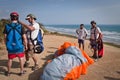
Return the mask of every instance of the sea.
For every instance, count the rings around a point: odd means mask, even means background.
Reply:
[[[103,25],[99,24],[101,25],[96,25],[101,29],[103,36],[103,41],[106,42],[113,43],[119,45],[120,45],[120,25]],[[79,25],[45,25],[45,27],[48,31],[61,33],[62,34],[67,34],[72,35],[77,37],[76,30],[77,29],[79,28]],[[90,31],[91,25],[85,25],[85,27],[87,30],[90,35]],[[89,34],[88,37],[86,38],[89,38]]]

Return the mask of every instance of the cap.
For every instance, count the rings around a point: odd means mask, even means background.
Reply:
[[[11,18],[13,16],[17,16],[18,18],[19,14],[16,12],[11,12],[10,14]]]
[[[32,14],[28,14],[26,18],[24,19],[28,20],[30,18],[34,18],[32,19],[36,20],[36,17]]]

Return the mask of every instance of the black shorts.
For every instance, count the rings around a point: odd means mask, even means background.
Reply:
[[[80,44],[84,44],[84,40],[82,39],[78,39],[78,43]]]

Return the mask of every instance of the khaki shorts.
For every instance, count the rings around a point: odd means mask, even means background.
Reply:
[[[28,44],[28,50],[25,51],[25,55],[26,53],[28,57],[33,57],[35,54],[33,50],[33,45],[32,44]]]

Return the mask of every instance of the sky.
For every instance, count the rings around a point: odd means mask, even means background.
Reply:
[[[90,24],[91,19],[92,20],[94,20],[99,24],[120,24],[120,0],[0,0],[0,19],[5,18],[3,19],[7,19],[9,18],[9,14],[14,11],[18,12],[20,16],[19,17],[20,21],[28,22],[25,19],[26,15],[30,14],[30,13],[34,14],[37,18],[37,22],[41,22],[41,23],[46,25],[49,24]]]

